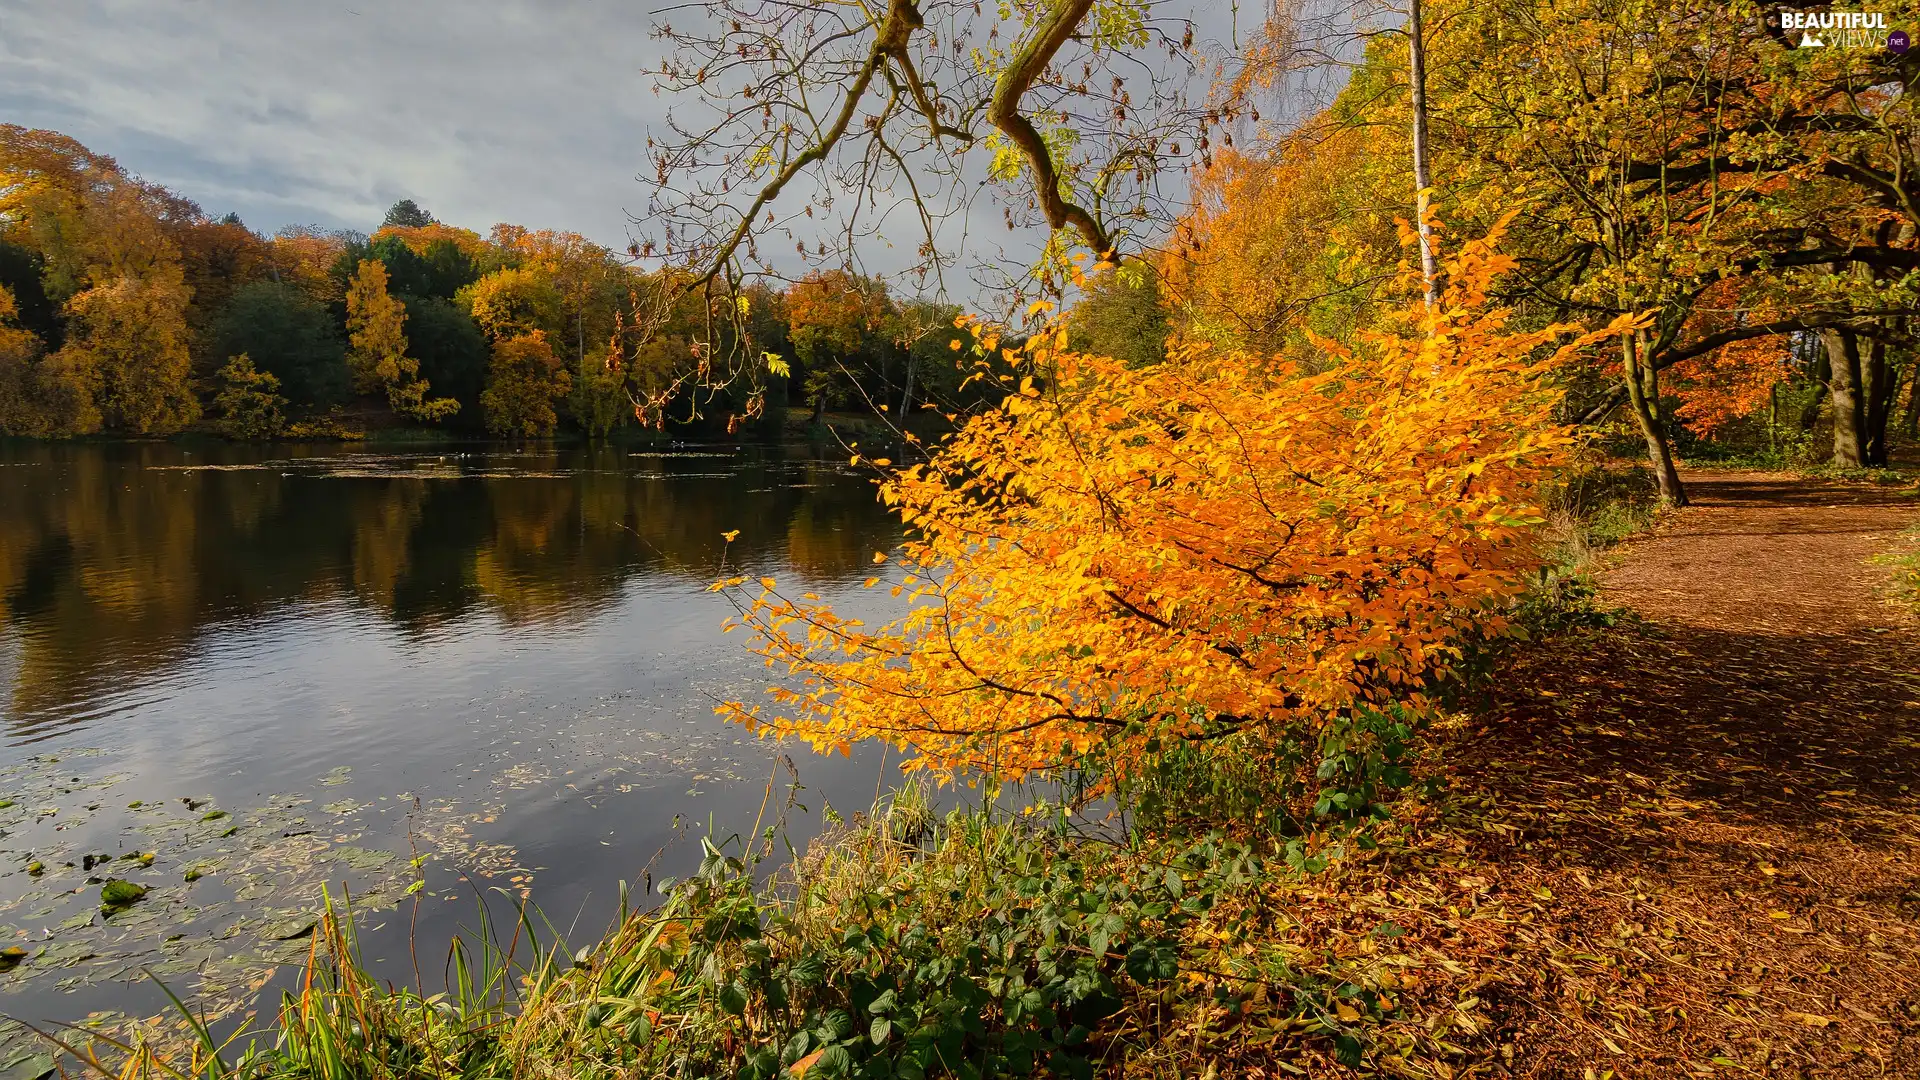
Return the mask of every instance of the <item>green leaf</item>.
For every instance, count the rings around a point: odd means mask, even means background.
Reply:
[[[1130,950],[1126,959],[1126,971],[1137,981],[1143,983],[1170,980],[1178,973],[1177,954],[1171,945],[1164,943],[1156,943],[1152,945],[1139,945]]]
[[[890,1039],[894,1026],[891,1021],[883,1017],[876,1017],[870,1026],[869,1033],[869,1038],[876,1046],[885,1045]]]
[[[103,884],[101,898],[103,906],[112,907],[123,907],[138,901],[147,894],[148,888],[120,879],[111,879]]]
[[[827,1048],[817,1061],[814,1068],[820,1071],[821,1075],[828,1077],[843,1077],[850,1074],[854,1064],[851,1052],[844,1046],[835,1045]]]

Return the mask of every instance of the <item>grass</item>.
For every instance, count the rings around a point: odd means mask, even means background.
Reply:
[[[920,790],[909,789],[837,829],[770,879],[759,877],[741,839],[706,840],[700,869],[654,910],[626,913],[599,944],[572,953],[536,930],[537,917],[523,908],[509,933],[486,932],[449,950],[447,990],[432,994],[382,983],[361,966],[348,913],[330,900],[318,925],[304,979],[264,1027],[219,1039],[183,1007],[176,1029],[66,1048],[98,1075],[239,1078],[716,1076],[768,1080],[777,1076],[831,1077],[1197,1075],[1219,1054],[1270,1056],[1278,1039],[1297,1060],[1359,1064],[1372,1049],[1367,1027],[1389,1011],[1388,990],[1347,973],[1337,960],[1287,951],[1272,883],[1290,875],[1249,845],[1215,834],[1180,840],[1126,842],[1074,829],[1058,806],[1022,814],[959,812],[936,818]],[[761,858],[773,848],[771,830],[754,847]]]
[[[1890,593],[1895,600],[1920,611],[1920,526],[1906,531],[1896,541],[1893,549],[1871,560],[1877,565],[1889,567],[1891,571]]]
[[[1646,470],[1636,464],[1602,462],[1570,474],[1551,494],[1548,504],[1548,524],[1544,532],[1546,548],[1544,585],[1550,586],[1554,579],[1586,577],[1603,566],[1610,552],[1622,542],[1652,525],[1657,512],[1657,492]]]

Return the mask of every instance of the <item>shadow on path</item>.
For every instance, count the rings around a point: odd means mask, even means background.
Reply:
[[[1503,921],[1502,958],[1516,973],[1483,991],[1523,1064],[1508,1075],[1588,1077],[1613,1067],[1623,1076],[1920,1076],[1920,619],[1885,598],[1886,575],[1869,561],[1920,519],[1920,500],[1901,490],[1724,472],[1689,478],[1697,502],[1633,543],[1603,580],[1603,598],[1632,612],[1611,628],[1573,633],[1522,651],[1496,681],[1492,705],[1451,754],[1458,827],[1467,838],[1462,865],[1495,868],[1481,902]]]

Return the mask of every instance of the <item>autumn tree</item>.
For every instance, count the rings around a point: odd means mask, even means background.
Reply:
[[[1458,221],[1487,220],[1514,203],[1525,207],[1513,240],[1521,260],[1513,294],[1546,318],[1580,315],[1596,322],[1626,311],[1654,311],[1650,325],[1622,339],[1611,387],[1585,403],[1584,416],[1596,420],[1623,405],[1646,444],[1665,499],[1683,501],[1668,436],[1674,422],[1660,376],[1667,368],[1747,340],[1815,330],[1833,342],[1838,461],[1867,460],[1870,438],[1853,438],[1854,418],[1882,417],[1890,386],[1884,353],[1847,344],[1888,338],[1888,322],[1913,304],[1903,280],[1917,263],[1910,230],[1900,230],[1893,191],[1873,184],[1898,172],[1903,149],[1885,154],[1854,133],[1900,122],[1903,101],[1877,95],[1893,72],[1884,58],[1834,59],[1808,56],[1769,36],[1749,10],[1731,2],[1648,21],[1642,8],[1615,0],[1544,6],[1522,0],[1452,8],[1432,40],[1437,171]],[[1735,304],[1727,319],[1697,318],[1709,292]],[[1849,146],[1850,165],[1830,156],[1836,142]]]
[[[566,395],[572,380],[563,363],[555,356],[544,331],[533,329],[495,340],[486,389],[480,397],[489,431],[502,436],[544,437],[552,434],[558,419],[554,404]]]
[[[114,162],[57,133],[0,124],[0,226],[7,238],[39,253],[46,296],[62,304],[63,344],[37,368],[47,400],[63,402],[62,414],[45,425],[55,432],[80,433],[106,427],[142,434],[172,432],[193,423],[200,411],[191,387],[190,331],[185,317],[192,297],[170,229],[197,216],[199,209],[157,187],[132,179]]]
[[[257,370],[249,357],[243,353],[233,357],[217,373],[219,388],[214,400],[220,431],[233,439],[267,438],[279,434],[284,424],[283,411],[285,400],[279,393],[279,380],[269,373]]]
[[[786,294],[787,330],[802,369],[803,389],[818,418],[830,407],[847,404],[860,389],[855,367],[864,366],[861,355],[872,348],[890,309],[883,284],[837,271],[816,272],[791,285]]]
[[[407,354],[408,343],[404,331],[406,312],[403,304],[388,293],[385,267],[378,259],[360,263],[346,294],[350,348],[348,356],[356,390],[361,393],[384,391],[391,407],[399,414],[426,421],[440,420],[459,411],[459,402],[449,398],[428,398],[429,383],[420,377],[418,361]]]
[[[1195,177],[1191,205],[1159,255],[1157,268],[1174,328],[1189,338],[1256,353],[1282,355],[1310,364],[1321,356],[1315,336],[1346,340],[1371,325],[1390,300],[1385,294],[1403,254],[1393,225],[1400,209],[1387,198],[1399,181],[1401,145],[1372,124],[1362,127],[1337,111],[1316,118],[1260,153],[1223,152]],[[1368,99],[1385,99],[1386,91],[1354,88]]]
[[[77,419],[75,430],[83,432],[99,425],[136,434],[166,434],[192,425],[201,412],[190,387],[191,363],[185,318],[186,288],[176,281],[126,278],[84,290],[68,301],[69,332],[67,343],[48,362],[96,386],[93,405]]]
[[[335,280],[332,270],[348,247],[349,234],[334,230],[325,230],[315,226],[290,226],[280,230],[268,241],[266,256],[265,276],[276,283],[293,287],[315,300],[325,303],[343,302],[345,279]]]
[[[533,269],[509,267],[488,274],[461,290],[456,301],[471,313],[474,320],[489,337],[497,340],[538,330],[547,334],[556,333],[562,322],[560,293],[546,276]]]
[[[1062,327],[1029,338],[1023,349],[1036,369],[1056,373],[1042,385],[1026,379],[999,408],[974,418],[923,464],[884,470],[883,497],[909,527],[909,539],[881,561],[898,608],[877,627],[768,579],[729,578],[759,652],[797,679],[772,691],[771,707],[737,701],[721,710],[757,730],[835,750],[875,737],[911,750],[908,768],[1015,776],[1097,759],[1109,783],[1136,774],[1174,744],[1210,745],[1285,769],[1286,749],[1371,712],[1423,713],[1472,640],[1496,633],[1539,558],[1542,488],[1573,439],[1555,419],[1557,370],[1631,321],[1571,340],[1565,325],[1518,332],[1485,292],[1513,260],[1476,241],[1447,264],[1441,304],[1409,313],[1428,333],[1368,335],[1350,348],[1330,344],[1320,371],[1227,350],[1183,345],[1149,367],[1066,351]]]
[[[407,343],[404,333],[405,307],[388,292],[385,266],[375,259],[360,264],[353,276],[346,295],[350,341],[349,363],[356,391],[364,394],[377,390],[401,377]]]

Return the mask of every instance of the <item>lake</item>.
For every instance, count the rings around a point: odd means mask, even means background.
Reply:
[[[747,832],[776,780],[771,819],[788,798],[787,752],[803,786],[789,820],[797,845],[818,828],[825,806],[860,811],[898,774],[882,748],[826,759],[765,743],[713,716],[716,699],[756,694],[774,678],[721,625],[732,609],[704,588],[717,574],[726,531],[735,563],[858,606],[874,552],[897,542],[897,527],[840,452],[722,446],[382,449],[328,445],[13,444],[0,444],[0,933],[27,958],[0,974],[0,1014],[69,1022],[94,1013],[156,1014],[166,1002],[146,971],[228,1015],[284,982],[305,958],[320,887],[351,892],[374,971],[410,983],[415,955],[438,990],[448,938],[480,923],[482,898],[509,924],[515,896],[530,897],[557,931],[586,943],[608,926],[624,879],[641,901],[650,880],[691,867],[707,829]],[[117,878],[150,890],[135,904],[104,912],[101,885]]]

